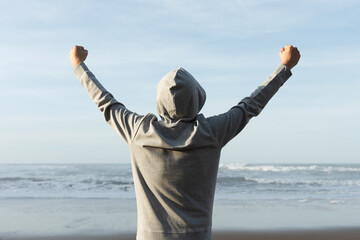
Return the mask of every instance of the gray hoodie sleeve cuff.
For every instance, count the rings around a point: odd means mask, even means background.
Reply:
[[[279,86],[279,87],[283,85],[291,76],[292,74],[289,67],[286,66],[282,64],[280,64],[276,70],[267,78],[265,82],[260,85],[260,87],[264,87],[268,85],[272,82],[276,83],[275,85]],[[257,93],[257,91],[256,90],[253,94]]]
[[[277,68],[273,74],[274,76],[279,75],[282,81],[282,83],[285,83],[292,75],[292,71],[291,73],[290,67],[289,69],[286,65],[280,64],[278,68]]]
[[[79,79],[81,79],[82,75],[87,71],[89,71],[89,70],[84,62],[80,62],[82,63],[78,64],[74,70],[74,72],[75,76]]]

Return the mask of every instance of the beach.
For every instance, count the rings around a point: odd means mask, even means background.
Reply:
[[[230,232],[215,232],[213,235],[213,240],[302,240],[306,239],[311,240],[360,240],[360,228],[339,228],[337,229],[328,229],[306,230],[282,230],[260,231],[252,231]],[[61,236],[23,237],[11,238],[13,237],[5,238],[1,238],[1,240],[86,240],[135,240],[135,234],[120,234],[116,235],[79,235]]]
[[[280,239],[323,239],[360,240],[360,165],[247,165],[229,164],[220,166],[214,204],[212,226],[214,239],[222,240],[239,239],[260,239],[265,240]],[[77,240],[88,239],[135,239],[137,218],[135,194],[129,165],[0,165],[0,239],[44,240],[71,239]]]
[[[61,240],[80,240],[87,239],[92,240],[135,239],[136,225],[136,205],[134,199],[26,199],[1,199],[0,204],[0,240],[10,239],[17,240]],[[260,206],[256,201],[240,202],[232,200],[215,200],[213,226],[213,239],[223,240],[242,239],[252,240],[259,239],[266,240],[297,239],[360,240],[360,222],[359,218],[360,206],[352,204],[348,205],[313,203],[286,202],[276,201],[264,203]]]

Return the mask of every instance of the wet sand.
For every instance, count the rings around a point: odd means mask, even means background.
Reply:
[[[303,240],[307,239],[312,240],[360,240],[360,227],[358,228],[341,228],[309,230],[279,230],[257,231],[235,231],[213,232],[213,240]],[[15,237],[0,237],[1,240],[86,240],[135,240],[135,234],[122,234],[117,235],[89,235],[91,236],[83,235],[57,236],[53,236],[45,237],[47,236]]]

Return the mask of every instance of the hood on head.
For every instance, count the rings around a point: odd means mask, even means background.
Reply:
[[[157,86],[157,95],[156,100],[157,110],[162,119],[166,122],[175,122],[179,120],[189,121],[195,119],[195,118],[203,106],[205,102],[206,98],[206,94],[204,90],[191,74],[184,69],[180,68],[170,72],[163,77],[160,81]]]

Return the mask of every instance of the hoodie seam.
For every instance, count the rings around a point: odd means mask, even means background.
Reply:
[[[130,140],[129,145],[132,144],[139,131],[139,130],[146,118],[150,115],[153,115],[149,113],[147,113],[142,119],[139,124],[139,125],[136,130],[132,138],[131,137],[131,142]]]
[[[198,114],[198,116],[196,117],[199,122],[199,118],[197,118],[201,115],[203,116],[203,121],[207,123],[205,123],[207,127],[208,128],[210,133],[215,140],[216,140],[217,146],[218,147],[221,149],[222,147],[218,139],[214,133],[209,122],[208,122],[207,118],[204,118],[206,117],[202,114]]]

